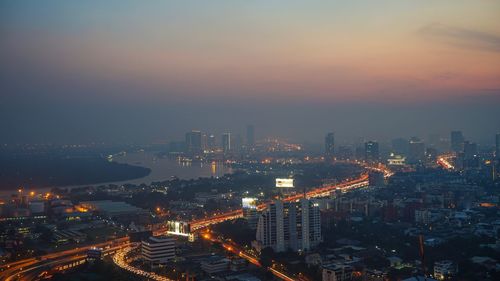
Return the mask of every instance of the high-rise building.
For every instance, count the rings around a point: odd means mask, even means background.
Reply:
[[[202,135],[200,131],[193,130],[193,131],[186,133],[185,138],[186,145],[186,149],[188,153],[197,154],[202,152]]]
[[[207,147],[211,150],[215,149],[216,147],[216,140],[214,134],[211,134],[207,136]]]
[[[368,162],[378,162],[380,158],[379,151],[379,147],[378,142],[374,141],[367,141],[369,142],[365,142],[365,160]]]
[[[414,164],[423,163],[425,160],[425,145],[420,139],[416,137],[412,137],[409,142],[408,149],[409,147],[408,159],[408,163],[410,164]]]
[[[478,168],[480,163],[479,158],[477,144],[472,142],[466,141],[464,142],[463,153],[463,168]]]
[[[259,218],[259,213],[257,209],[257,198],[252,198],[244,197],[246,198],[242,198],[242,204],[243,216],[246,221],[247,221],[249,228],[254,229],[256,229]]]
[[[498,133],[496,134],[495,145],[495,155],[497,159],[500,159],[500,133]]]
[[[253,147],[255,144],[254,126],[252,125],[247,125],[246,130],[246,143],[247,147]]]
[[[402,138],[396,138],[391,141],[392,151],[393,152],[398,155],[400,155],[407,156],[409,148],[409,144],[408,139]]]
[[[325,158],[330,160],[334,157],[335,151],[335,141],[334,134],[335,133],[331,132],[327,134],[325,138]]]
[[[271,247],[277,252],[283,252],[289,249],[296,251],[306,251],[318,245],[321,241],[321,232],[320,211],[319,204],[313,202],[302,197],[298,202],[284,202],[279,200],[269,204],[266,210],[260,215],[257,227],[256,239],[260,248]]]
[[[150,263],[157,264],[164,264],[169,261],[175,258],[175,239],[171,236],[153,236],[141,242],[141,250],[143,259]]]
[[[232,148],[231,141],[231,133],[224,133],[222,136],[222,148],[224,153],[226,153],[230,152]]]
[[[461,131],[452,131],[451,134],[451,150],[457,153],[462,152],[463,150],[464,141],[464,137]]]

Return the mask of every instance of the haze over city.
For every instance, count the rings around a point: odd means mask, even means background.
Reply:
[[[436,133],[446,135],[450,129],[461,129],[474,140],[492,143],[490,131],[500,131],[500,46],[499,1],[369,1],[346,3],[338,1],[226,1],[208,2],[186,1],[143,3],[125,1],[65,3],[60,1],[6,1],[1,4],[1,103],[0,128],[5,143],[52,143],[100,141],[113,142],[150,142],[181,137],[186,128],[206,128],[219,132],[241,129],[242,124],[255,124],[263,136],[272,135],[320,143],[324,130],[336,130],[340,139],[370,138],[385,139],[400,135],[409,136]]]
[[[500,281],[500,0],[364,0],[350,1],[288,0],[136,1],[0,0],[0,280],[11,281],[214,281]]]

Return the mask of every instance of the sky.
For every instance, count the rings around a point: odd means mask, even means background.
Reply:
[[[152,142],[180,139],[185,131],[198,129],[220,133],[227,131],[244,133],[245,124],[255,124],[257,137],[270,135],[311,142],[321,142],[327,131],[334,131],[341,140],[362,138],[386,140],[398,136],[426,136],[437,133],[447,136],[452,129],[461,129],[470,140],[491,142],[500,129],[500,1],[487,0],[327,1],[239,1],[235,0],[219,1],[6,1],[0,2],[0,132],[4,143],[80,143],[92,141],[121,142]]]

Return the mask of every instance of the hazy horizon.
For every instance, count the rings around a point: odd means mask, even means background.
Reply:
[[[334,131],[338,139],[353,140],[360,138],[387,140],[400,136],[427,138],[431,133],[449,137],[449,130],[462,130],[467,139],[493,144],[495,133],[500,132],[500,23],[498,19],[500,1],[447,1],[437,2],[417,1],[362,1],[358,3],[334,1],[222,1],[212,2],[182,1],[143,3],[128,1],[111,2],[22,1],[3,1],[0,5],[0,91],[0,129],[3,143],[156,142],[162,140],[182,140],[184,132],[194,129],[220,134],[225,131],[244,134],[247,123],[255,125],[257,137],[275,136],[316,143],[322,142],[326,132]]]

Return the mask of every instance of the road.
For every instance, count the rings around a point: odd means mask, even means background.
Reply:
[[[447,170],[454,170],[455,167],[453,165],[451,161],[454,156],[453,154],[446,154],[438,156],[437,160],[437,164]]]
[[[39,268],[49,265],[65,263],[69,263],[73,258],[86,254],[87,250],[94,247],[101,248],[113,247],[120,244],[124,245],[128,243],[128,237],[123,237],[101,243],[86,246],[64,251],[51,253],[37,258],[31,258],[18,261],[7,264],[0,267],[0,280],[14,280],[18,276]],[[309,191],[304,195],[308,198],[320,197],[328,195],[331,191],[338,190],[346,191],[368,186],[368,174],[364,173],[358,178],[335,185],[323,186]],[[204,219],[192,221],[191,226],[192,231],[196,231],[211,225],[238,218],[243,217],[243,211],[239,209],[231,211],[212,217]],[[274,275],[284,280],[293,280],[284,273],[280,272],[275,269],[269,269]],[[374,167],[364,166],[368,169],[383,171],[386,177],[392,176],[391,172],[383,167]],[[302,198],[304,194],[298,194],[284,198],[285,201],[293,201]],[[251,259],[256,259],[241,251],[237,254],[243,253],[243,257],[255,264]],[[261,210],[266,208],[266,204],[260,204],[257,208]],[[163,231],[159,230],[155,233],[160,233]]]

